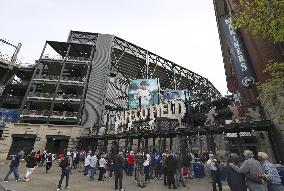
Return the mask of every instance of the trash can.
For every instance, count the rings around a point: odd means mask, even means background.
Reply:
[[[223,165],[220,166],[221,174],[221,181],[225,181],[226,179],[227,174],[226,173],[226,167]]]
[[[282,185],[284,186],[284,166],[280,164],[275,164],[276,169],[277,169],[280,176]]]
[[[193,163],[193,168],[194,176],[197,178],[203,178],[205,174],[204,173],[204,168],[203,164],[198,162],[199,163]]]

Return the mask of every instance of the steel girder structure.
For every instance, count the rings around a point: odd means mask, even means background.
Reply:
[[[221,94],[212,84],[209,80],[195,73],[176,64],[153,53],[115,36],[114,37],[112,43],[110,56],[111,68],[109,76],[106,100],[106,105],[104,113],[104,121],[102,124],[106,127],[105,132],[106,133],[110,132],[114,126],[114,120],[115,112],[119,110],[126,110],[128,107],[128,87],[130,79],[149,78],[159,78],[161,89],[188,89],[190,94],[190,99],[196,100],[188,107],[193,107],[197,105],[208,104],[208,103],[221,98]],[[176,121],[164,119],[158,119],[156,123],[157,130],[165,130],[174,129],[179,125]],[[147,124],[140,123],[142,126]],[[187,124],[183,124],[184,126],[188,126]]]
[[[76,49],[81,45],[94,47],[93,57],[90,61],[90,73],[87,77],[87,81],[86,94],[83,101],[84,105],[81,121],[81,125],[86,128],[92,128],[97,133],[102,126],[107,126],[114,123],[114,112],[118,110],[125,110],[128,106],[128,87],[130,79],[145,78],[159,78],[160,82],[160,87],[163,89],[168,88],[175,89],[189,89],[191,98],[197,99],[201,102],[209,102],[213,99],[218,99],[222,96],[209,80],[201,76],[176,64],[153,53],[124,40],[115,36],[103,34],[75,31],[71,31],[68,36],[67,43],[63,43],[50,41],[54,46],[58,44],[59,47],[53,47],[58,53],[64,44],[64,50],[67,51],[65,46],[69,44],[74,44],[74,51],[79,53],[84,52]],[[72,48],[68,51],[73,52]]]
[[[114,37],[111,55],[111,62],[113,67],[123,75],[126,79],[147,78],[159,78],[160,82],[160,87],[163,89],[169,88],[174,89],[189,89],[190,96],[193,98],[197,98],[206,101],[210,101],[215,100],[221,98],[221,94],[213,85],[209,80],[189,70],[155,54],[117,37]]]

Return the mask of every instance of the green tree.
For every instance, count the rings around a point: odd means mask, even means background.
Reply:
[[[284,92],[284,63],[271,63],[273,64],[268,64],[267,63],[265,72],[269,72],[269,73],[271,77],[267,82],[260,84],[258,84],[258,88],[264,97],[265,98],[267,98],[271,100],[273,104],[275,104],[278,96],[284,96],[283,94]]]
[[[247,29],[250,34],[255,37],[260,37],[271,40],[272,42],[277,43],[284,42],[284,0],[240,0],[240,2],[236,5],[236,9],[232,16],[234,23],[235,28],[243,27]]]

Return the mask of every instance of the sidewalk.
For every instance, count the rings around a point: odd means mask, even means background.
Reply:
[[[3,179],[7,172],[9,167],[10,161],[4,161],[9,164],[2,164],[0,160],[0,170],[1,184],[5,186],[5,187],[14,191],[55,191],[57,187],[58,181],[60,177],[60,170],[56,161],[47,175],[45,172],[45,167],[40,167],[35,169],[34,173],[30,176],[31,180],[28,182],[16,182],[14,179],[13,173],[10,177],[10,181],[7,183],[3,183]],[[95,181],[90,182],[88,179],[90,177],[83,177],[81,173],[76,170],[78,169],[74,170],[72,168],[73,174],[70,175],[70,191],[86,191],[90,190],[95,191],[110,191],[114,190],[114,177],[108,178],[104,181],[100,182],[97,181],[97,176],[95,177]],[[137,187],[134,181],[134,177],[129,177],[124,174],[123,185],[124,189],[132,191],[138,190],[149,191],[161,191],[170,190],[164,185],[162,180],[158,180],[152,179],[150,183],[143,189]],[[212,190],[210,182],[210,179],[208,177],[201,179],[187,179],[186,181],[187,187],[179,187],[177,191],[208,191]],[[25,164],[21,164],[21,166],[19,170],[20,176],[23,176],[25,172]],[[229,191],[228,187],[224,182],[223,191]],[[63,187],[66,183],[63,181]]]

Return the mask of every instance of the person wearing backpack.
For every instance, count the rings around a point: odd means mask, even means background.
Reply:
[[[52,160],[53,162],[52,158],[52,154],[50,153],[49,152],[46,156],[46,172],[47,174],[52,165]]]
[[[63,179],[64,179],[65,176],[66,178],[66,180],[65,189],[69,189],[70,188],[69,183],[69,172],[70,172],[69,170],[70,166],[69,162],[68,157],[63,156],[59,164],[59,166],[61,169],[61,178],[60,178],[57,190],[62,190],[63,188],[61,187]]]

